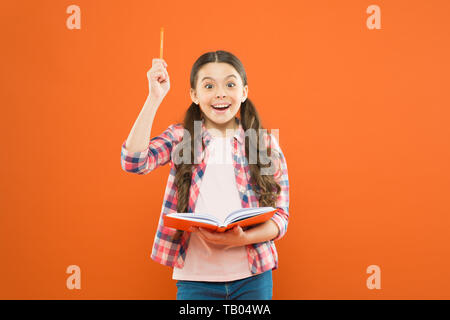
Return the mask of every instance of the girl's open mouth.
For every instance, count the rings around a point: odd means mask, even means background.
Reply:
[[[219,113],[223,113],[232,105],[219,105],[213,106],[212,104],[212,108],[213,108],[215,112]]]

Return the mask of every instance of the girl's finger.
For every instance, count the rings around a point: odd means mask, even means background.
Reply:
[[[166,69],[160,65],[158,66],[157,66],[151,69],[152,72],[166,72]]]
[[[150,78],[153,79],[157,79],[157,78],[165,76],[163,72],[162,72],[156,71],[158,72],[151,72],[150,74]]]
[[[162,72],[156,72],[152,74],[151,75],[150,77],[151,81],[156,81],[161,82],[167,80],[167,79],[164,73]]]
[[[167,70],[164,69],[164,73],[166,77],[167,80],[169,78],[169,74],[168,74]]]
[[[167,70],[160,64],[154,66],[149,70],[152,71],[156,71],[167,72]]]
[[[215,235],[214,232],[211,231],[207,229],[200,227],[198,229],[200,232],[205,238],[210,240],[215,239]]]
[[[152,61],[152,65],[159,64],[160,64],[164,67],[166,67],[169,65],[162,59],[154,58]]]

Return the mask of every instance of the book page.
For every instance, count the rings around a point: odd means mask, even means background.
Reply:
[[[172,213],[167,215],[168,216],[174,217],[180,219],[191,221],[197,221],[210,224],[213,225],[217,225],[221,224],[221,221],[220,221],[214,216],[210,214],[202,213]]]
[[[249,218],[250,217],[276,210],[275,208],[271,207],[259,207],[255,208],[244,208],[234,211],[228,215],[226,219],[225,220],[224,224],[227,225],[234,222]]]

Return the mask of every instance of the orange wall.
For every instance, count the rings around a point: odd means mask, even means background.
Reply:
[[[0,7],[2,51],[0,135],[3,139],[0,163],[0,299],[175,299],[176,287],[169,268],[155,263],[149,258],[169,170],[168,165],[144,177],[123,172],[120,165],[120,149],[142,107],[148,92],[146,73],[159,53],[160,26],[165,28],[164,56],[171,79],[171,89],[156,115],[152,136],[161,133],[168,125],[181,120],[189,104],[189,72],[196,58],[206,51],[223,49],[233,52],[242,60],[248,73],[249,96],[256,105],[266,128],[279,129],[280,143],[287,160],[290,182],[290,222],[287,235],[277,243],[280,260],[279,269],[274,272],[274,299],[449,299],[450,128],[449,123],[450,26],[448,20],[450,1],[324,1],[109,1],[105,0],[45,1],[4,1]],[[66,268],[73,263],[81,268],[81,290],[66,289]],[[73,3],[81,7],[81,30],[68,30],[66,8]],[[374,3],[381,8],[381,30],[368,30],[366,8]],[[368,290],[366,267],[377,264],[381,269],[381,289]]]

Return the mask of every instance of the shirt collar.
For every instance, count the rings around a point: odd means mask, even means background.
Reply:
[[[235,121],[238,125],[238,127],[233,137],[235,139],[241,144],[243,143],[245,137],[245,133],[241,122],[239,118],[235,117]],[[202,137],[205,142],[209,143],[209,142],[212,138],[212,137],[211,133],[207,130],[205,126],[205,121],[203,117],[202,119]]]

